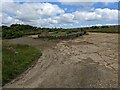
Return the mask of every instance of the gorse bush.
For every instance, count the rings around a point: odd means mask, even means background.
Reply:
[[[9,27],[5,26],[2,26],[2,38],[4,39],[8,39],[20,37],[24,35],[28,32],[30,32],[34,31],[35,32],[36,31],[36,27],[28,26],[30,25],[24,25],[14,24]]]

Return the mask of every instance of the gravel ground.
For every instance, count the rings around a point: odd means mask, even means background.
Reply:
[[[45,41],[37,39],[31,39],[30,37],[26,37],[15,39],[9,40],[10,43],[17,44],[28,44],[36,46],[39,48],[42,48],[43,52],[43,54],[34,67],[22,74],[21,76],[9,83],[4,86],[6,88],[104,88],[117,87],[118,85],[118,34],[97,33],[89,33],[89,35],[85,35],[72,40],[64,40],[59,42]]]

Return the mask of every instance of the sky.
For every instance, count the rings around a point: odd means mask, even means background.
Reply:
[[[0,18],[2,18],[1,24],[3,25],[7,25],[8,26],[12,24],[26,24],[39,27],[48,27],[50,28],[54,27],[61,28],[68,28],[85,27],[93,26],[112,25],[118,25],[118,21],[120,20],[118,17],[119,11],[118,4],[119,4],[118,0],[88,0],[90,1],[86,0],[64,0],[28,0],[3,0],[2,3],[2,9],[0,13]]]

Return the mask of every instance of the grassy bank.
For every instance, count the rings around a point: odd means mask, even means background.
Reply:
[[[3,86],[6,82],[7,83],[18,76],[20,74],[26,70],[29,66],[33,64],[33,62],[35,62],[41,55],[41,51],[38,49],[34,47],[26,45],[11,45],[7,43],[3,43],[2,52],[3,56],[2,54],[2,72],[3,70],[2,74]]]

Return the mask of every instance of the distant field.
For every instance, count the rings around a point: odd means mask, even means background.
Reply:
[[[86,29],[87,32],[95,32],[108,33],[119,33],[119,30],[117,26],[111,26],[109,27],[99,27]]]
[[[2,70],[3,70],[2,75],[3,85],[8,82],[15,78],[16,77],[24,71],[31,65],[32,65],[33,61],[34,63],[36,59],[37,60],[41,55],[41,51],[38,49],[34,47],[26,45],[11,45],[7,43],[3,43],[2,50],[2,67],[3,65]]]

